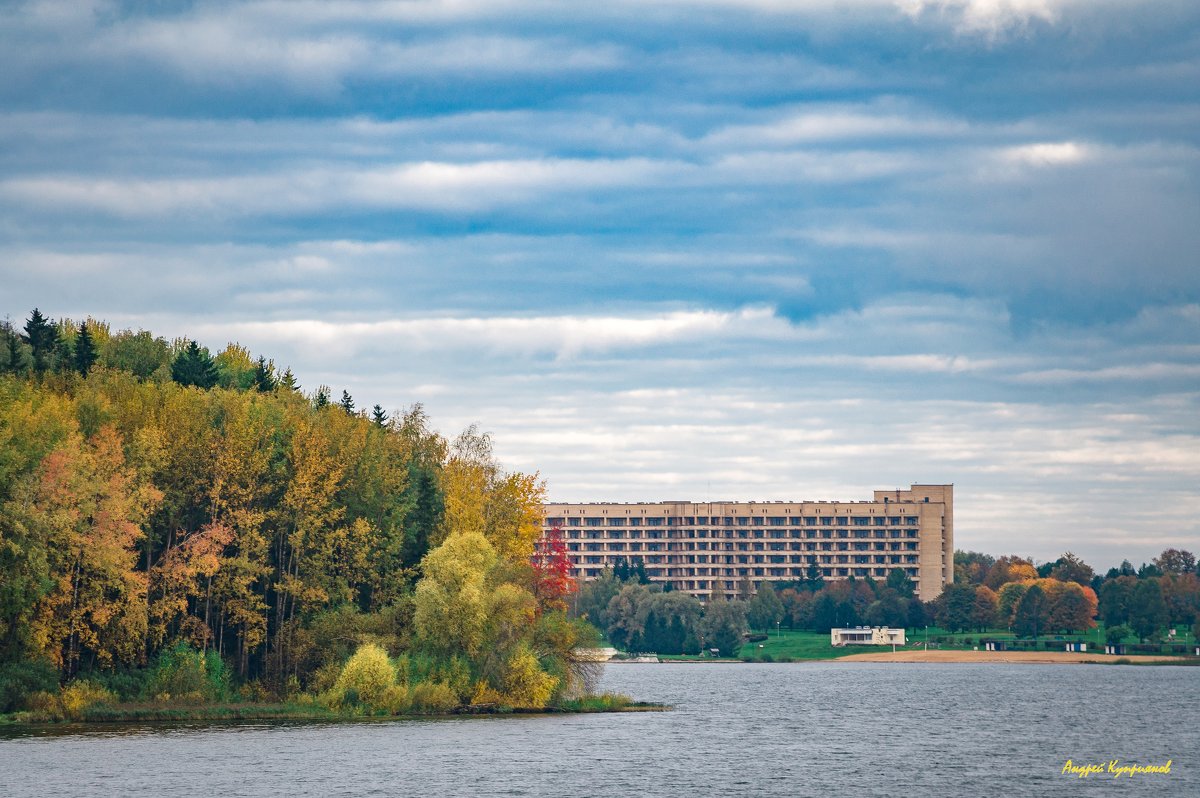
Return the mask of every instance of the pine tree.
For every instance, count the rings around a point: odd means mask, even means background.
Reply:
[[[216,367],[210,355],[194,341],[190,341],[187,346],[174,360],[171,367],[171,375],[173,380],[183,386],[195,386],[206,390],[211,388],[217,383],[218,375]]]
[[[276,378],[274,376],[274,368],[273,363],[268,364],[264,356],[260,356],[257,361],[254,376],[254,383],[258,392],[263,393],[268,393],[273,391],[277,384]]]
[[[377,426],[381,427],[385,426],[389,418],[387,414],[379,404],[375,404],[372,411],[372,420]]]
[[[330,405],[330,388],[324,385],[320,385],[312,398],[312,403],[315,409],[322,409]]]
[[[75,341],[74,362],[75,367],[81,375],[86,376],[97,359],[97,352],[89,331],[86,322],[81,322]]]
[[[299,392],[299,386],[291,369],[288,366],[279,381],[278,386],[290,392]]]
[[[57,330],[35,307],[25,325],[25,342],[29,344],[32,350],[34,370],[41,372],[46,370],[50,356],[57,341]]]
[[[350,394],[344,389],[339,404],[347,415],[354,415],[355,404]]]

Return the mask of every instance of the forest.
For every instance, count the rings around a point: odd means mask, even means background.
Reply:
[[[113,331],[102,320],[50,320],[35,309],[22,328],[0,324],[0,712],[28,709],[69,716],[83,706],[108,702],[301,701],[337,710],[396,714],[474,706],[540,708],[574,700],[590,690],[587,667],[572,652],[595,639],[593,627],[567,617],[565,597],[572,588],[566,554],[538,552],[544,484],[537,474],[506,472],[494,457],[490,438],[473,427],[450,439],[434,431],[419,403],[402,411],[360,410],[345,390],[337,402],[327,385],[303,394],[293,373],[233,342],[214,355],[194,340],[165,340],[146,331]]]

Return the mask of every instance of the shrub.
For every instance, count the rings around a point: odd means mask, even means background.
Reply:
[[[52,665],[39,661],[20,661],[0,665],[0,712],[9,712],[24,706],[31,695],[38,692],[49,692],[56,689],[58,681],[58,672]]]
[[[332,708],[363,706],[371,711],[385,708],[385,695],[390,687],[397,687],[396,671],[385,650],[376,644],[365,644],[353,655],[343,668],[328,696],[328,703]]]
[[[90,681],[83,680],[73,682],[64,687],[58,699],[63,717],[73,721],[82,719],[86,710],[93,706],[115,702],[116,697],[113,693],[102,686]]]
[[[229,677],[224,662],[216,651],[201,652],[181,641],[173,646],[162,650],[155,661],[147,687],[147,694],[155,700],[183,703],[199,703],[226,700],[229,690]]]
[[[440,682],[419,682],[411,689],[411,708],[414,712],[426,714],[439,714],[448,712],[460,705],[454,690],[447,684]]]
[[[508,661],[504,678],[503,691],[507,704],[516,707],[541,709],[546,706],[559,680],[542,670],[537,659],[530,651],[522,649],[517,651]]]

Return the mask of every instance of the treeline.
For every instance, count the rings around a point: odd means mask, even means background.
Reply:
[[[663,654],[696,654],[708,649],[717,649],[722,656],[735,656],[750,630],[769,632],[781,627],[827,633],[830,629],[865,624],[884,626],[918,626],[927,623],[927,607],[913,596],[913,584],[902,569],[894,569],[885,582],[852,579],[826,582],[819,578],[796,583],[741,582],[736,599],[725,600],[723,591],[715,592],[705,603],[692,596],[650,584],[639,562],[605,570],[598,578],[582,586],[573,602],[573,612],[604,630],[612,645],[633,652],[653,652]]]
[[[49,322],[35,309],[22,330],[0,326],[0,712],[14,707],[29,693],[86,677],[126,698],[147,697],[151,682],[178,661],[218,663],[246,696],[285,698],[305,692],[339,703],[360,701],[360,690],[345,688],[344,668],[361,645],[377,667],[381,651],[393,676],[387,707],[401,706],[408,695],[439,690],[442,702],[543,706],[579,686],[570,654],[589,630],[567,619],[562,596],[571,589],[553,555],[535,558],[544,488],[536,474],[507,473],[495,462],[489,437],[472,428],[450,441],[432,430],[419,404],[401,413],[357,412],[347,392],[334,404],[326,387],[303,396],[292,374],[232,343],[214,358],[194,341],[167,342],[145,331],[111,333],[103,322]]]
[[[1044,633],[1075,632],[1096,627],[1096,618],[1104,621],[1109,640],[1119,641],[1132,633],[1143,641],[1163,639],[1170,627],[1200,630],[1200,577],[1195,556],[1185,550],[1167,549],[1151,562],[1136,569],[1127,560],[1102,576],[1069,551],[1054,562],[1035,566],[1031,560],[1016,556],[994,557],[976,552],[955,552],[955,583],[948,586],[936,604],[938,624],[952,631],[1001,627],[1032,638]]]

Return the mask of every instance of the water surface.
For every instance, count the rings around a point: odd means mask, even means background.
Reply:
[[[488,717],[330,724],[176,726],[56,729],[0,738],[0,796],[154,796],[177,794],[244,796],[381,796],[492,795],[519,796],[696,796],[735,793],[746,796],[1049,795],[1200,795],[1200,731],[1196,721],[1200,668],[978,664],[895,664],[826,662],[789,664],[609,665],[602,687],[675,706],[669,713]],[[1104,762],[1114,758],[1143,764],[1173,760],[1172,775],[1078,779],[1060,775],[1065,761]]]

